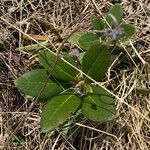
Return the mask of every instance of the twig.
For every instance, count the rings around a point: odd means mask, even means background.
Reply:
[[[131,46],[134,51],[139,58],[143,64],[144,66],[146,63],[146,62],[140,55],[137,51],[133,44],[132,43],[130,39],[129,41]]]

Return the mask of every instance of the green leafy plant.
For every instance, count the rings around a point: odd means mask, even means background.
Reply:
[[[79,45],[80,49],[74,49],[69,53],[61,51],[61,55],[56,55],[50,52],[43,49],[39,51],[38,56],[39,63],[43,66],[43,69],[36,69],[28,72],[19,77],[15,80],[15,84],[18,89],[22,92],[32,97],[36,97],[38,101],[44,101],[45,103],[41,116],[41,127],[44,132],[52,130],[64,124],[68,120],[72,120],[74,117],[84,115],[88,119],[99,122],[107,121],[112,119],[115,117],[116,109],[115,111],[114,99],[107,91],[100,87],[94,85],[91,80],[86,76],[88,76],[96,81],[100,81],[104,76],[111,63],[111,50],[115,51],[115,49],[118,49],[117,44],[119,40],[123,42],[130,38],[134,34],[135,30],[133,26],[122,21],[123,13],[121,6],[119,4],[115,4],[110,10],[107,15],[105,20],[101,19],[97,17],[92,20],[91,23],[93,29],[88,32],[77,32],[72,35],[68,40],[71,44]],[[78,71],[78,69],[82,70],[84,74]],[[68,63],[64,62],[67,61]]]

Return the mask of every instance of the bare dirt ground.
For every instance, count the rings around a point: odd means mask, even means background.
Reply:
[[[146,150],[150,149],[150,95],[143,92],[143,89],[150,89],[150,34],[150,2],[147,0],[103,0],[99,1],[91,0],[10,0],[1,0],[0,3],[0,149],[12,150],[96,150],[104,149],[109,150]],[[21,126],[17,127],[28,110],[32,102],[27,99],[27,97],[19,92],[14,85],[14,79],[21,74],[33,68],[37,68],[38,64],[36,60],[36,52],[24,52],[16,51],[16,48],[35,43],[35,42],[22,36],[21,32],[26,34],[39,35],[43,36],[55,45],[61,44],[56,37],[43,27],[42,29],[40,20],[45,20],[51,23],[58,31],[62,39],[66,37],[78,24],[78,31],[86,31],[90,29],[89,23],[92,15],[105,16],[111,5],[116,3],[118,2],[122,5],[124,12],[124,20],[136,26],[136,34],[132,39],[132,43],[138,52],[138,56],[132,57],[126,59],[129,61],[124,63],[115,70],[110,71],[115,75],[108,79],[108,74],[101,84],[108,88],[111,85],[112,92],[124,100],[125,101],[116,101],[117,109],[117,115],[114,120],[104,123],[95,123],[85,119],[85,118],[75,123],[78,129],[70,138],[65,136],[61,131],[56,131],[48,133],[42,133],[39,126],[41,109],[43,104],[39,103],[34,106]],[[40,41],[37,37],[33,37],[36,41]],[[132,49],[130,44],[127,46]],[[17,132],[13,132],[17,128]]]

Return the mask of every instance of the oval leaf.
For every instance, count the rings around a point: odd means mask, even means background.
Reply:
[[[91,46],[91,47],[85,54],[83,58],[82,64],[83,72],[87,74],[87,75],[91,77],[95,80],[96,80],[96,81],[101,79],[105,74],[109,66],[111,59],[110,53],[107,46],[106,45],[102,45],[98,42]]]
[[[81,48],[88,50],[94,42],[99,41],[99,36],[95,34],[91,33],[86,33],[80,37],[78,42],[79,42]]]
[[[125,23],[120,26],[123,28],[125,36],[124,36],[123,40],[127,40],[133,36],[135,32],[135,27],[134,26],[130,24],[125,24]]]
[[[39,93],[44,86],[47,79],[47,74],[45,69],[36,69],[24,74],[16,79],[14,82],[17,88],[21,91],[27,95],[29,95],[33,97],[37,97]],[[44,89],[39,98],[39,100],[47,100],[61,92],[62,92],[62,88],[55,83],[50,80],[49,80],[46,85]]]
[[[116,112],[114,103],[114,99],[111,97],[109,93],[100,87],[91,87],[93,91],[93,93],[88,93],[88,96],[84,97],[83,100],[81,108],[83,115],[87,118],[93,121],[99,122],[100,121],[107,121],[113,119]]]
[[[51,72],[52,76],[63,81],[73,81],[77,75],[78,73],[79,72],[72,67],[66,63],[58,57],[58,60],[56,57],[58,56],[56,56],[53,54],[47,51],[43,51],[39,53],[39,61],[42,65],[47,71]],[[77,67],[77,65],[74,60],[73,57],[71,61],[70,62],[71,57],[68,61],[69,62],[76,67]],[[55,67],[56,68],[53,68],[55,63],[56,63]],[[56,58],[57,60],[57,62],[56,62]]]
[[[108,23],[111,27],[114,25],[114,21],[116,21],[111,17],[113,16],[116,20],[119,25],[122,21],[123,16],[123,12],[122,8],[120,4],[116,4],[114,5],[110,8],[110,9],[106,18],[106,19]]]
[[[94,30],[100,30],[104,29],[104,21],[102,19],[98,18],[94,18],[91,22],[91,24]]]
[[[81,101],[80,100],[78,97],[72,94],[73,95],[63,95],[57,96],[53,98],[44,106],[41,117],[41,125],[42,131],[46,132],[54,129],[67,120],[67,119],[70,115],[76,111],[79,106]]]

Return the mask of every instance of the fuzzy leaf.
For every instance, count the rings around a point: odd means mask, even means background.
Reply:
[[[116,19],[116,20],[119,25],[122,21],[123,16],[123,12],[122,8],[120,4],[116,4],[114,5],[110,8],[110,9],[106,18],[107,21],[111,27],[114,25],[114,20],[113,19],[109,14],[113,15]]]
[[[45,69],[37,69],[26,73],[16,79],[14,82],[16,86],[19,90],[27,95],[29,95],[33,97],[37,97],[39,93],[44,86],[45,83],[47,79],[47,74]],[[45,87],[43,92],[41,94],[39,98],[39,100],[47,100],[56,95],[62,91],[62,88],[61,88],[55,83],[50,80],[48,80],[46,87]]]
[[[56,58],[57,56],[56,56],[53,54],[47,51],[43,51],[39,53],[39,61],[44,68],[48,71],[51,72],[52,76],[63,81],[73,81],[78,73],[79,72],[72,67],[66,63],[62,60],[61,61],[60,57]],[[71,58],[69,60],[68,58],[68,62],[69,62],[76,67],[77,67],[77,65],[74,60],[75,59]],[[55,67],[56,68],[52,68],[54,67],[54,63],[56,63],[56,64]],[[57,62],[56,61],[56,60],[57,58]],[[71,59],[71,62],[70,60]]]
[[[90,47],[90,48],[84,55],[82,63],[83,72],[85,73],[97,81],[101,79],[105,74],[106,73],[110,63],[111,58],[110,53],[107,46],[106,45],[102,45],[98,42],[96,43]]]
[[[81,101],[80,100],[78,97],[72,94],[70,95],[63,95],[57,96],[53,98],[44,106],[41,117],[41,127],[43,132],[46,132],[52,130],[56,128],[61,124],[67,120],[70,116],[72,112],[73,114],[77,109],[79,106]]]
[[[120,26],[123,28],[125,36],[123,39],[124,40],[126,40],[130,38],[134,35],[135,31],[135,27],[134,26],[130,24],[125,24],[125,23]]]
[[[99,122],[100,121],[107,121],[113,119],[114,116],[116,112],[114,104],[114,100],[107,91],[106,91],[100,87],[91,87],[93,91],[93,92],[88,94],[88,96],[84,97],[83,100],[81,108],[83,115],[87,118],[93,121]]]
[[[80,37],[78,42],[79,42],[81,48],[88,50],[91,46],[91,45],[97,41],[99,41],[99,36],[95,34],[91,33],[86,33],[84,34]]]

